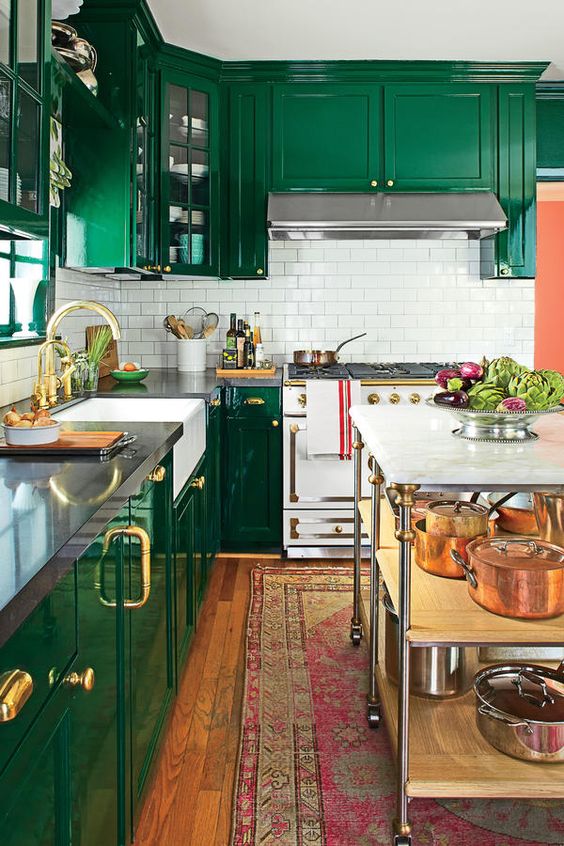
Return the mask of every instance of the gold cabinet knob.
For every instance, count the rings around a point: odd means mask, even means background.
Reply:
[[[210,402],[210,405],[214,407],[219,407],[221,404],[221,400],[219,397],[215,397],[217,398],[213,398]]]
[[[156,465],[147,477],[147,481],[159,483],[165,480],[166,474],[166,468],[161,465]]]
[[[85,692],[89,692],[94,688],[95,682],[95,674],[93,668],[87,667],[82,673],[72,672],[63,679],[63,684],[70,687],[81,687]]]
[[[501,275],[509,275],[509,268],[507,267],[502,267],[500,271]]]
[[[421,401],[421,397],[420,394],[416,393],[411,393],[409,397],[409,402],[412,404],[417,405]]]
[[[262,275],[264,274],[264,269],[260,267],[256,270],[257,275],[261,276]]]
[[[7,722],[13,720],[19,713],[33,692],[33,681],[31,676],[26,672],[20,669],[16,669],[0,674],[0,722]]]
[[[380,401],[380,395],[377,393],[370,393],[368,396],[368,403],[371,405],[377,405]]]
[[[394,183],[394,180],[389,179],[386,184],[387,184],[388,187],[393,187]]]
[[[370,186],[373,187],[377,187],[378,183],[378,181],[374,179],[372,181],[371,179]]]
[[[276,428],[279,427],[279,421],[275,419],[273,420],[272,421],[272,427]]]
[[[205,478],[202,474],[202,476],[196,478],[192,481],[191,486],[192,487],[197,488],[202,491],[205,485]]]
[[[394,392],[389,395],[388,399],[389,403],[393,404],[397,404],[399,403],[401,398],[399,394],[395,392]]]
[[[303,393],[298,396],[298,403],[303,409],[306,405],[307,401],[307,397],[305,393]]]
[[[335,528],[335,533],[340,534],[343,532],[343,527],[340,525],[336,525]]]
[[[163,269],[165,273],[170,273],[172,269],[170,265],[166,265]]]

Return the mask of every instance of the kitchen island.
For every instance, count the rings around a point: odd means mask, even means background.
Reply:
[[[362,513],[371,537],[369,610],[370,650],[368,720],[376,728],[383,713],[397,756],[397,799],[392,841],[395,846],[409,846],[412,842],[408,806],[409,797],[447,797],[564,798],[564,782],[560,765],[533,764],[509,758],[486,744],[474,728],[473,693],[448,703],[428,701],[410,696],[410,650],[427,645],[500,644],[564,644],[564,618],[523,622],[493,615],[470,600],[465,582],[441,579],[411,566],[412,539],[411,512],[416,490],[542,490],[564,493],[564,419],[561,414],[537,420],[534,427],[540,439],[522,444],[497,444],[457,439],[451,434],[457,423],[451,415],[433,407],[393,409],[355,406],[350,410],[355,429],[355,590],[351,635],[355,644],[362,629],[360,610],[360,537]],[[379,663],[380,638],[378,588],[380,576],[387,585],[399,615],[399,688],[394,686]],[[400,525],[395,534],[398,544],[381,545],[381,491],[384,483],[396,490]],[[363,446],[368,447],[372,491],[370,505],[360,500]]]

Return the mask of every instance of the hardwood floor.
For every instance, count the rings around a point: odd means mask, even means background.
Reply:
[[[231,826],[233,788],[238,751],[244,679],[245,635],[250,589],[250,571],[258,562],[276,567],[278,557],[253,555],[246,557],[220,557],[215,563],[175,705],[168,724],[153,782],[149,787],[135,842],[139,846],[228,846]],[[327,561],[290,561],[289,566],[327,566]]]

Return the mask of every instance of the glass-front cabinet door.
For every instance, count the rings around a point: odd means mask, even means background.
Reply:
[[[132,206],[133,215],[132,230],[135,234],[134,254],[136,265],[145,269],[153,269],[157,261],[157,204],[156,199],[158,179],[156,151],[157,147],[156,128],[156,76],[149,49],[138,31],[137,36],[137,55],[136,116],[133,160],[135,169],[132,179],[134,199]]]
[[[48,207],[48,114],[50,39],[50,0],[0,0],[0,227],[39,235],[47,233]]]
[[[163,73],[163,133],[161,154],[162,182],[161,234],[163,271],[189,275],[216,275],[218,271],[218,212],[217,201],[218,163],[217,159],[218,123],[217,87],[207,80],[198,80],[168,71]]]

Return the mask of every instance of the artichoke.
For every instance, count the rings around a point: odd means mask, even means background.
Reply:
[[[505,397],[506,393],[504,389],[491,382],[477,382],[473,387],[468,390],[469,405],[470,409],[484,411],[494,411]]]
[[[550,400],[551,405],[558,405],[564,396],[564,376],[556,370],[544,369],[536,372],[542,375],[548,383],[551,391],[549,400]]]
[[[505,390],[508,386],[511,379],[516,376],[528,371],[527,367],[518,363],[513,358],[506,356],[491,360],[484,375],[484,382],[493,384]]]
[[[541,373],[532,371],[517,375],[512,378],[508,387],[508,394],[513,397],[521,397],[525,402],[528,411],[538,411],[547,409],[556,404],[552,398],[552,390],[548,381]]]

